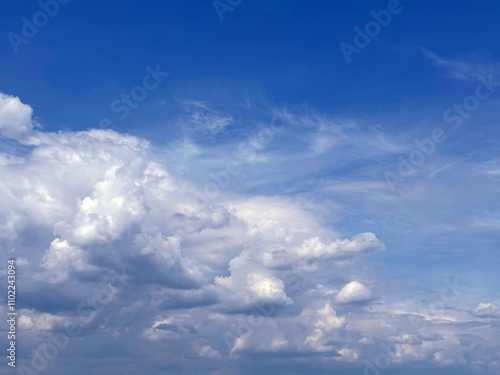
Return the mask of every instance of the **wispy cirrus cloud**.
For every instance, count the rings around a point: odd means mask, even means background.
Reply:
[[[213,136],[221,132],[236,121],[232,116],[221,110],[214,109],[209,103],[201,101],[191,100],[181,100],[180,105],[184,112],[181,125],[183,129],[189,132],[199,132]]]
[[[422,53],[432,62],[432,64],[444,71],[449,77],[461,80],[473,81],[477,80],[478,76],[485,76],[492,73],[500,74],[500,66],[499,64],[486,61],[482,61],[475,59],[457,57],[453,58],[443,57],[425,48],[421,48]]]

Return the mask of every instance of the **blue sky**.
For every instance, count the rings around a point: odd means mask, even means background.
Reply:
[[[500,146],[497,120],[500,95],[498,5],[491,1],[343,1],[327,2],[239,1],[67,1],[9,3],[0,16],[0,172],[0,240],[2,264],[12,257],[18,258],[19,298],[18,373],[83,374],[91,367],[95,373],[297,374],[324,373],[495,374],[500,370],[498,273]],[[50,360],[46,349],[57,335],[69,339]],[[78,334],[68,338],[67,328],[76,325]],[[2,365],[0,373],[17,371]]]

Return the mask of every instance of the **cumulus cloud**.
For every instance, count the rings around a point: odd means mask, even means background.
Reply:
[[[28,105],[22,103],[19,98],[1,93],[0,94],[0,134],[5,137],[15,139],[21,142],[25,141],[33,130],[35,124],[32,119],[33,109]]]
[[[40,313],[32,309],[20,309],[18,323],[19,328],[26,332],[53,331],[64,327],[71,324],[84,324],[84,320],[80,317],[76,316],[64,316],[46,313]]]
[[[370,290],[365,286],[361,283],[357,281],[352,281],[344,286],[339,292],[336,296],[336,301],[340,303],[363,302],[372,299],[372,294]]]
[[[286,294],[284,290],[284,281],[273,276],[272,272],[251,261],[248,251],[244,251],[238,257],[231,260],[229,267],[231,274],[229,277],[225,277],[217,276],[214,281],[216,288],[219,292],[220,296],[228,300],[229,304],[228,308],[239,308],[252,307],[264,301],[271,301],[276,304],[290,304],[292,301]]]
[[[331,278],[339,271],[338,262],[350,261],[354,270],[365,255],[385,250],[385,246],[374,233],[365,232],[346,238],[322,218],[316,205],[285,196],[241,196],[221,194],[210,201],[201,200],[197,186],[172,173],[170,166],[157,162],[147,140],[109,130],[68,131],[55,133],[38,131],[32,119],[32,110],[16,98],[3,95],[0,99],[0,130],[2,135],[33,146],[21,156],[0,155],[0,245],[4,254],[11,250],[20,261],[19,271],[27,297],[18,324],[33,341],[32,351],[42,338],[40,331],[56,331],[71,323],[85,327],[85,335],[74,343],[98,347],[107,345],[107,338],[112,339],[110,346],[123,345],[118,356],[126,356],[141,346],[159,367],[173,360],[180,367],[185,355],[204,361],[222,361],[229,356],[235,357],[276,355],[294,357],[322,356],[338,366],[345,362],[361,363],[380,342],[394,342],[400,362],[430,358],[439,364],[461,363],[465,357],[488,361],[467,342],[482,343],[490,348],[497,348],[497,339],[484,334],[487,322],[479,321],[473,329],[464,320],[437,320],[432,313],[427,320],[422,315],[372,310],[348,303],[373,300],[373,293],[358,281],[352,281],[338,291],[331,289]],[[480,304],[472,313],[479,317],[498,317],[498,310],[493,304]],[[112,291],[110,300],[99,304],[100,291],[104,286]],[[421,327],[408,323],[409,315],[426,324],[427,332],[421,332]],[[82,302],[93,313],[84,320],[78,312]],[[103,278],[115,274],[115,284]],[[119,283],[126,278],[134,283]],[[460,341],[466,334],[469,341]]]
[[[339,361],[343,361],[354,362],[358,360],[359,359],[360,351],[356,349],[347,348],[343,348],[337,351],[340,355],[340,357],[335,357],[335,360]]]
[[[142,337],[151,340],[155,341],[163,339],[174,339],[187,336],[192,335],[198,332],[202,324],[203,320],[193,320],[190,314],[183,313],[177,313],[165,318],[160,315],[156,319],[151,326],[142,333]]]
[[[328,302],[323,308],[319,309],[312,313],[316,320],[313,332],[306,338],[305,342],[312,350],[321,352],[322,351],[329,351],[334,348],[326,343],[333,338],[335,332],[345,327],[346,323],[346,318],[337,316],[336,312]],[[306,311],[302,314],[311,315],[311,311]]]
[[[499,308],[495,305],[491,303],[479,303],[477,307],[476,308],[472,310],[472,314],[477,317],[484,318],[500,318],[500,308]]]
[[[203,345],[205,346],[200,346],[198,349],[198,354],[200,357],[207,358],[221,358],[222,356],[220,352],[207,345]]]
[[[384,244],[372,233],[363,233],[353,237],[351,240],[346,239],[342,240],[338,239],[327,244],[323,243],[318,237],[313,237],[304,241],[297,251],[300,257],[309,258],[329,259],[330,258],[341,258],[353,256],[359,254],[385,250]]]
[[[238,337],[231,350],[231,355],[248,352],[255,353],[269,353],[285,351],[288,348],[289,344],[285,334],[276,323],[270,320],[267,320],[260,329],[253,331],[249,331]]]

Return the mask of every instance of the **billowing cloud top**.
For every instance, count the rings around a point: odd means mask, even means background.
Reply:
[[[306,368],[320,358],[321,366],[346,369],[352,363],[362,367],[380,352],[382,343],[389,345],[394,366],[408,362],[431,362],[440,366],[481,363],[489,368],[498,368],[499,360],[495,355],[496,338],[486,337],[483,344],[490,348],[485,354],[476,348],[482,334],[492,322],[478,319],[471,325],[461,318],[446,320],[431,311],[404,311],[379,303],[371,289],[358,280],[340,284],[340,291],[322,285],[344,265],[368,254],[384,251],[386,246],[372,233],[364,232],[345,238],[323,222],[315,209],[289,197],[236,196],[222,195],[210,200],[194,185],[170,173],[169,167],[154,160],[146,140],[108,130],[51,133],[40,131],[32,118],[32,109],[17,98],[0,94],[0,132],[3,137],[14,139],[26,147],[20,156],[0,155],[1,194],[0,235],[4,258],[16,256],[23,288],[18,295],[22,306],[18,324],[25,338],[22,345],[33,345],[21,359],[23,367],[31,369],[47,347],[48,334],[63,334],[71,326],[76,327],[78,338],[71,338],[69,346],[59,349],[60,355],[75,359],[74,370],[96,361],[105,366],[107,357],[121,358],[124,364],[113,367],[113,372],[132,373],[138,369],[131,359],[148,358],[147,373],[182,372],[187,358],[208,373],[222,367],[238,374],[236,360],[242,363],[256,356],[280,363],[286,359]],[[498,318],[498,308],[490,304],[481,304],[472,313],[479,318]],[[53,366],[55,374],[61,365],[48,361],[43,369]]]

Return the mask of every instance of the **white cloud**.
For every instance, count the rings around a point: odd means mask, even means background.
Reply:
[[[206,358],[220,358],[222,357],[221,353],[217,350],[215,350],[211,347],[207,345],[203,345],[205,346],[200,346],[197,351],[199,357]]]
[[[196,314],[192,314],[183,312],[179,312],[167,314],[163,313],[154,318],[151,326],[142,332],[141,337],[151,341],[155,341],[167,339],[174,339],[185,338],[191,336],[193,336],[204,326],[205,322],[206,313],[198,311]]]
[[[372,233],[362,233],[355,236],[350,240],[347,239],[343,240],[338,239],[327,244],[323,243],[318,237],[312,237],[303,242],[301,246],[297,251],[300,257],[324,259],[335,258],[349,257],[364,253],[380,251],[386,250],[384,244]]]
[[[75,316],[64,316],[47,313],[41,313],[37,312],[32,309],[21,309],[19,312],[18,325],[21,330],[26,331],[51,331],[63,328],[70,324],[74,324],[82,326],[84,325],[84,321],[81,317]]]
[[[446,58],[439,56],[435,53],[424,48],[421,48],[422,52],[435,66],[444,70],[450,77],[462,80],[476,80],[480,76],[484,76],[493,73],[498,74],[500,71],[498,64],[489,64],[485,62],[478,62],[478,59],[472,60],[468,59],[450,58]]]
[[[343,361],[354,362],[358,360],[360,355],[360,351],[356,349],[347,348],[343,348],[337,351],[342,356],[333,358],[338,361]]]
[[[214,135],[222,131],[229,125],[235,121],[232,116],[222,111],[211,108],[207,103],[199,101],[185,100],[181,104],[186,113],[186,114],[183,120],[183,127],[188,130],[193,131],[197,131]]]
[[[340,303],[362,302],[370,300],[372,298],[372,294],[370,290],[365,286],[361,283],[357,281],[352,281],[344,286],[339,292],[336,297],[336,301]]]
[[[472,309],[472,314],[477,317],[484,318],[500,318],[500,308],[499,308],[495,305],[491,303],[479,303],[477,307],[473,310]]]
[[[33,110],[30,106],[22,103],[19,98],[1,93],[0,94],[0,134],[5,137],[15,139],[21,142],[26,140],[34,128],[34,123],[32,119]]]
[[[323,308],[316,311],[317,320],[315,324],[313,332],[305,339],[305,344],[313,350],[319,352],[333,350],[332,346],[325,343],[332,338],[332,333],[335,331],[344,327],[346,323],[346,319],[343,317],[337,317],[336,313],[333,309],[330,304],[326,304]]]
[[[229,269],[232,275],[225,277],[216,276],[214,283],[220,295],[229,302],[228,307],[237,308],[251,307],[263,301],[270,301],[276,304],[289,304],[293,301],[285,294],[283,281],[273,276],[270,271],[252,261],[248,252],[244,251],[238,257],[231,260]]]
[[[35,145],[22,156],[0,155],[0,237],[3,249],[16,249],[25,290],[36,296],[28,300],[33,306],[22,313],[18,324],[33,338],[37,338],[38,331],[59,329],[68,322],[80,322],[74,311],[79,302],[91,298],[105,271],[126,269],[134,278],[134,283],[119,291],[116,279],[112,302],[94,311],[84,339],[96,344],[105,335],[121,335],[125,343],[136,345],[137,337],[147,340],[155,355],[191,349],[194,357],[223,359],[228,355],[266,354],[297,355],[316,353],[331,354],[330,361],[360,361],[370,355],[371,345],[394,340],[400,361],[431,360],[444,366],[471,358],[488,362],[485,354],[475,351],[477,347],[498,348],[498,343],[489,321],[476,320],[474,328],[465,323],[458,312],[456,319],[439,310],[428,314],[399,313],[385,309],[373,310],[347,304],[372,300],[372,292],[357,280],[347,284],[338,292],[332,288],[332,277],[345,277],[345,272],[361,273],[360,261],[351,262],[347,271],[336,268],[339,261],[358,259],[365,254],[383,251],[386,246],[371,232],[360,233],[348,239],[332,229],[332,221],[323,219],[319,205],[292,197],[220,195],[206,204],[199,201],[196,187],[171,173],[172,166],[156,162],[146,140],[105,130],[51,133],[34,130],[31,111],[16,99],[9,99],[18,112],[22,131],[2,122],[1,134]],[[479,317],[498,317],[498,309],[492,304],[480,304],[472,313]],[[227,349],[220,339],[228,330],[235,338]],[[409,316],[426,325],[426,332],[420,332],[420,326],[408,324]],[[289,279],[300,278],[300,284],[296,289]],[[345,191],[356,190],[356,186],[346,186]],[[48,295],[53,295],[58,303],[54,305]],[[60,295],[53,294],[54,286]],[[459,342],[466,335],[467,342]]]
[[[236,355],[240,353],[250,352],[255,353],[270,353],[284,351],[290,346],[285,334],[276,323],[270,320],[266,320],[262,327],[256,330],[249,331],[238,337],[231,351],[231,355]]]

